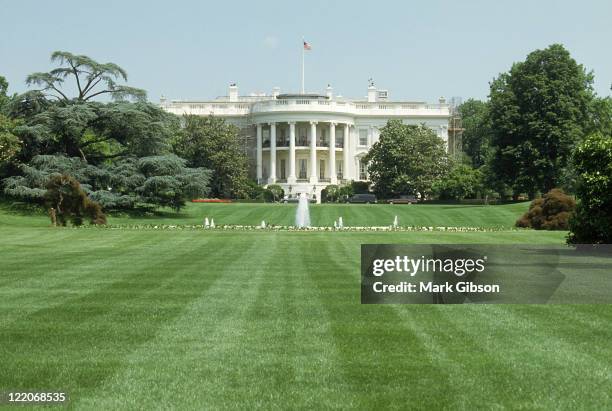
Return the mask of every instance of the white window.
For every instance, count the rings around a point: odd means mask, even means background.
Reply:
[[[342,160],[338,160],[336,164],[336,165],[337,171],[336,169],[338,179],[343,179],[343,162]]]
[[[368,142],[368,129],[359,129],[359,145],[362,146],[367,146]]]
[[[325,177],[325,160],[321,159],[320,162],[319,178],[322,179],[326,178]]]

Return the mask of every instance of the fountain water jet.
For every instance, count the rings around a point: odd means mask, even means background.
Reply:
[[[307,195],[304,193],[300,193],[299,196],[298,205],[296,213],[295,222],[296,227],[301,228],[310,227],[309,201]]]

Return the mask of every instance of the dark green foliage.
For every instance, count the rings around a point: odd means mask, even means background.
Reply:
[[[266,188],[267,193],[266,198],[267,201],[275,201],[273,202],[280,201],[284,196],[284,192],[283,188],[279,185],[278,185],[272,184],[274,185],[268,185]]]
[[[462,147],[463,151],[469,158],[473,168],[478,168],[484,165],[488,156],[492,132],[490,123],[488,103],[473,99],[469,99],[458,107],[462,120],[462,126],[464,130],[462,136]]]
[[[242,196],[248,184],[248,160],[243,142],[236,127],[226,123],[224,119],[211,116],[205,117],[190,115],[184,117],[185,127],[178,135],[174,143],[174,152],[181,157],[187,159],[189,167],[203,167],[212,170],[211,191],[212,196],[225,198]]]
[[[327,203],[328,202],[338,202],[340,198],[340,190],[339,186],[335,185],[327,185],[321,192],[321,202]]]
[[[443,178],[435,182],[432,188],[433,192],[442,200],[461,200],[467,198],[475,198],[479,192],[483,191],[483,176],[481,171],[473,168],[465,164],[458,164]]]
[[[92,102],[84,103],[70,103],[52,104],[27,117],[22,125],[14,131],[24,141],[24,149],[20,157],[21,162],[27,162],[36,155],[45,154],[64,154],[69,157],[79,157],[93,164],[98,164],[108,159],[135,156],[145,156],[162,154],[169,152],[169,141],[179,128],[178,118],[149,103],[140,103],[118,102],[104,104]]]
[[[568,230],[568,221],[576,206],[575,200],[566,194],[560,189],[552,189],[541,198],[533,200],[528,210],[516,223],[516,227],[533,228],[539,230]]]
[[[533,197],[537,191],[546,192],[559,184],[560,177],[568,163],[572,149],[584,136],[591,124],[590,114],[592,110],[593,92],[592,88],[593,76],[574,60],[563,46],[556,44],[544,50],[537,50],[529,54],[524,62],[515,63],[508,73],[503,73],[490,84],[490,114],[493,137],[494,154],[489,165],[501,183],[506,184],[512,188],[515,194],[528,193]]]
[[[0,114],[4,113],[7,108],[9,104],[9,100],[10,100],[7,94],[9,84],[3,76],[0,76]]]
[[[346,201],[349,197],[353,196],[355,192],[352,184],[348,184],[343,186],[342,185],[339,189],[338,194],[338,201],[342,202]]]
[[[351,181],[350,186],[352,191],[351,195],[354,194],[365,194],[370,192],[370,184],[372,183],[365,181]]]
[[[368,171],[376,193],[381,198],[387,198],[393,195],[406,194],[420,194],[423,200],[431,193],[433,183],[448,173],[450,164],[444,141],[428,128],[422,125],[406,125],[397,120],[391,120],[382,128],[379,141],[374,144],[364,159],[368,165]]]
[[[18,137],[14,135],[14,131],[18,124],[18,122],[10,119],[1,114],[0,115],[0,165],[3,163],[12,161],[17,155],[21,151],[22,143]]]
[[[575,214],[570,221],[570,234],[568,238],[568,243],[581,244],[608,244],[612,243],[612,134],[606,135],[595,133],[589,137],[580,145],[576,149],[573,155],[573,161],[578,177],[576,195],[578,202]]]
[[[82,225],[84,216],[88,218],[91,224],[106,224],[106,218],[100,205],[88,198],[87,194],[82,190],[78,181],[74,178],[65,174],[53,176],[49,179],[44,196],[46,206],[49,210],[50,217],[53,225],[60,225],[65,226],[69,220],[73,225],[78,226]]]
[[[144,157],[140,159],[130,158],[109,165],[93,166],[77,157],[51,156],[35,156],[29,165],[21,165],[21,175],[5,179],[4,194],[22,200],[41,203],[46,186],[52,177],[65,174],[73,177],[80,182],[83,190],[106,210],[124,210],[167,206],[178,210],[184,205],[186,200],[203,196],[208,194],[209,170],[187,168],[184,160],[174,155]]]
[[[253,200],[264,200],[264,193],[266,189],[252,180],[247,180],[246,184],[236,193],[238,199]]]

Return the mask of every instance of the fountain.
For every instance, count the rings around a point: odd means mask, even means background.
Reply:
[[[338,220],[338,228],[341,229],[343,228],[343,220],[341,216],[340,216]]]
[[[393,228],[397,228],[398,226],[398,216],[396,215],[393,222]]]
[[[209,228],[210,225],[208,217],[205,217],[204,222],[204,226],[205,228]]]
[[[264,229],[266,228],[266,224],[264,220],[262,220],[260,226],[260,228]]]
[[[296,213],[295,222],[296,227],[301,228],[310,227],[309,201],[306,193],[300,193],[299,196],[298,205]]]
[[[215,226],[214,219],[212,218],[211,217],[210,224],[210,228],[213,228],[214,230]]]

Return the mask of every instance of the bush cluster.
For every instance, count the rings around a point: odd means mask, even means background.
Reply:
[[[82,225],[84,217],[88,217],[91,224],[102,225],[106,225],[106,216],[102,211],[102,207],[96,202],[91,200],[83,190],[76,179],[66,174],[52,176],[47,185],[47,190],[44,197],[48,208],[52,224],[66,226],[68,219],[75,226]]]
[[[533,200],[527,212],[520,218],[516,222],[516,227],[531,228],[538,230],[567,230],[569,218],[575,209],[576,203],[574,199],[566,194],[560,189],[552,189],[541,198]]]

